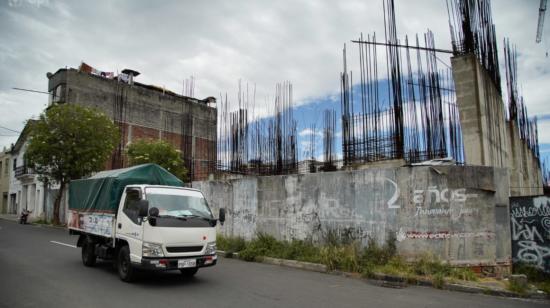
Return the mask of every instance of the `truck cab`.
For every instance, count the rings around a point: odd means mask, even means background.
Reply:
[[[117,215],[115,233],[116,243],[127,243],[128,249],[128,256],[119,254],[126,254],[125,250],[119,253],[117,266],[122,277],[134,268],[159,269],[165,270],[180,269],[184,274],[191,275],[197,272],[198,268],[215,265],[217,260],[216,251],[216,231],[215,227],[217,223],[204,197],[200,191],[188,188],[166,186],[144,185],[127,186],[122,196]],[[122,262],[129,257],[130,264]]]

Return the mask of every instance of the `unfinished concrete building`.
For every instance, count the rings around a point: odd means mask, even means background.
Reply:
[[[529,145],[528,140],[521,136],[518,122],[513,119],[507,119],[505,108],[502,97],[495,84],[491,79],[487,71],[479,62],[474,54],[466,54],[452,57],[452,64],[463,136],[465,163],[471,165],[506,168],[508,172],[510,187],[510,196],[531,196],[543,194],[541,167],[537,154]]]
[[[124,167],[128,164],[125,155],[125,147],[131,142],[138,139],[161,139],[169,142],[180,150],[188,171],[190,180],[198,180],[205,179],[215,170],[216,154],[216,125],[217,111],[215,107],[215,98],[211,97],[201,100],[186,96],[180,95],[159,87],[132,81],[140,73],[130,70],[123,70],[125,79],[103,74],[97,74],[83,70],[81,65],[81,69],[60,69],[53,74],[48,73],[49,84],[48,89],[51,94],[51,103],[72,103],[99,109],[112,118],[119,127],[121,134],[121,140],[106,168],[111,169]]]

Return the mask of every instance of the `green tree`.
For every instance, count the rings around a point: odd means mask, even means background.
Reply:
[[[161,166],[185,182],[187,181],[187,170],[184,165],[184,161],[182,160],[180,151],[175,148],[172,144],[162,140],[140,139],[133,142],[127,147],[127,154],[130,166],[148,163],[155,163]]]
[[[63,104],[50,107],[40,115],[39,120],[35,121],[30,128],[29,141],[25,156],[28,165],[44,179],[59,183],[60,187],[54,203],[53,224],[59,224],[59,209],[64,189],[70,180],[84,177],[103,169],[107,160],[112,153],[119,138],[118,130],[113,121],[104,114],[97,110],[80,106],[75,104]]]

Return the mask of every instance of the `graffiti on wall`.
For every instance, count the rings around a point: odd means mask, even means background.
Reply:
[[[456,220],[465,216],[476,216],[480,215],[480,207],[467,207],[467,200],[478,198],[477,194],[467,193],[466,188],[451,188],[430,186],[425,189],[417,189],[413,190],[412,203],[415,209],[412,217],[416,219],[431,218],[436,219],[446,217]],[[474,231],[469,230],[459,231],[453,231],[445,230],[431,231],[405,230],[401,227],[396,233],[396,239],[400,242],[409,239],[434,240],[457,239],[473,238],[494,239],[496,234],[490,230]]]
[[[543,197],[526,197],[510,198],[512,241],[512,247],[513,261],[517,263],[528,263],[546,272],[550,272],[550,198],[545,196]]]
[[[456,232],[444,231],[428,232],[408,231],[404,231],[401,227],[396,233],[396,239],[400,242],[407,239],[428,239],[432,240],[449,239],[477,238],[490,239],[494,239],[497,235],[491,231],[465,232]]]
[[[474,199],[479,196],[476,194],[467,194],[466,188],[459,188],[455,189],[443,188],[439,189],[433,185],[424,190],[414,190],[413,195],[413,202],[416,208],[414,217],[421,217],[425,216],[430,217],[450,217],[455,220],[465,216],[471,216],[479,214],[479,207],[466,207],[466,203],[468,199]],[[427,208],[423,206],[426,201],[433,205],[437,206],[435,207]]]

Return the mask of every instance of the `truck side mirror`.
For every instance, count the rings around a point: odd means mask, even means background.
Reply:
[[[159,217],[159,210],[157,207],[153,207],[149,209],[148,214],[148,220],[150,225],[152,226],[156,226],[157,221],[157,217]]]
[[[149,203],[148,200],[142,200],[144,199],[137,201],[138,212],[138,216],[140,217],[144,217],[147,216],[148,212]]]
[[[219,215],[218,217],[221,224],[222,225],[223,225],[225,221],[225,217],[226,211],[225,213],[225,208],[220,208],[219,211]]]
[[[148,211],[150,217],[158,217],[159,215],[159,209],[155,207],[153,207],[149,209],[149,213]]]

